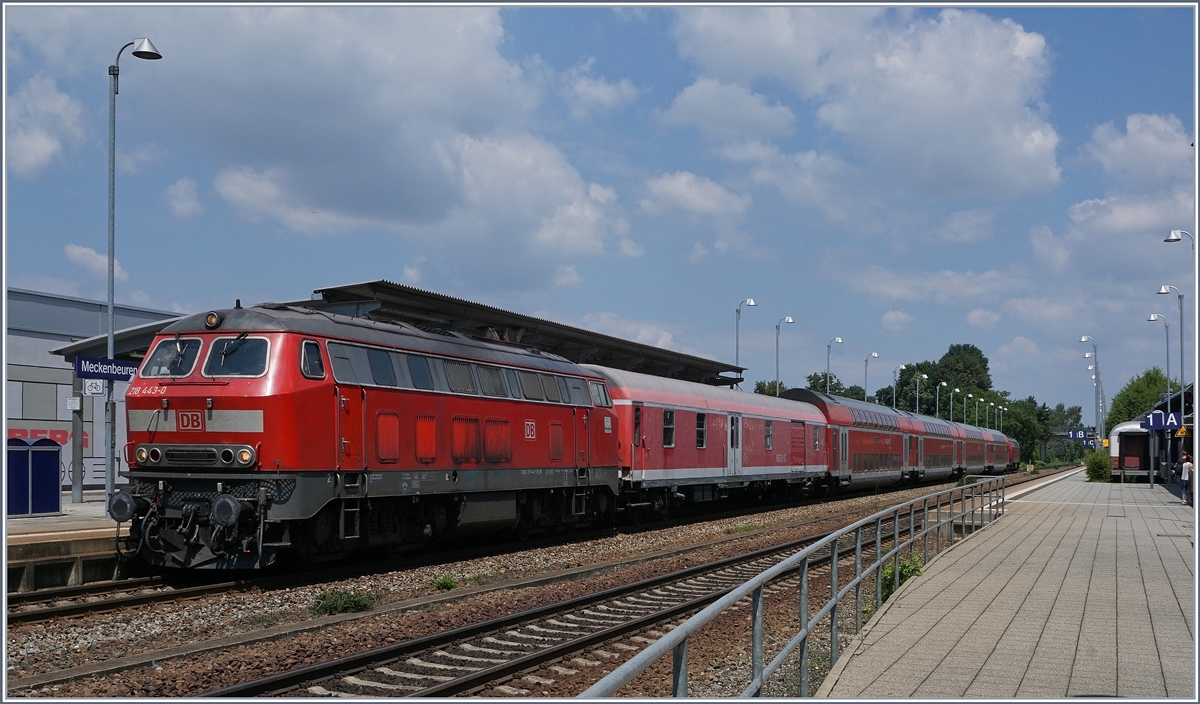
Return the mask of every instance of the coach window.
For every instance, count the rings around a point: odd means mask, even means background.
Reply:
[[[706,446],[706,422],[707,414],[703,413],[697,413],[696,422],[696,447],[703,450]]]
[[[813,437],[813,453],[820,453],[820,436],[824,429],[824,426],[813,426],[812,439]]]
[[[471,372],[471,366],[466,363],[450,361],[444,361],[444,368],[446,372],[447,380],[450,390],[457,393],[472,394],[476,394],[475,382]]]
[[[419,355],[408,355],[408,366],[412,381],[415,388],[431,390],[435,387],[427,358]]]
[[[325,379],[325,374],[324,365],[321,357],[319,344],[315,341],[307,340],[303,342],[301,358],[301,370],[303,375],[308,378],[315,379]]]
[[[639,406],[635,406],[633,416],[633,439],[632,441],[634,446],[641,446],[642,421],[642,408]]]
[[[765,423],[765,450],[773,450],[773,421],[767,420]]]
[[[663,447],[666,448],[674,447],[675,443],[675,423],[673,410],[663,410]]]
[[[366,351],[371,373],[371,377],[376,385],[393,387],[397,386],[395,374],[392,367],[390,355],[387,351],[373,348]]]

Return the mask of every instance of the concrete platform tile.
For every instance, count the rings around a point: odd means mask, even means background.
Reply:
[[[1119,679],[1117,685],[1117,695],[1124,697],[1164,697],[1168,695],[1164,681],[1160,679],[1147,679],[1133,680]]]

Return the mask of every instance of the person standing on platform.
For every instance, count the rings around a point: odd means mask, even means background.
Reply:
[[[1188,494],[1193,465],[1189,456],[1186,452],[1181,455],[1181,504],[1190,504],[1188,498]]]

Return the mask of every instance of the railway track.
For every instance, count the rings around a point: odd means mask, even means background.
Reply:
[[[562,675],[575,675],[580,667],[592,667],[602,663],[571,655],[613,641],[613,650],[636,651],[674,626],[669,622],[709,604],[740,584],[827,534],[809,536],[789,543],[508,616],[227,687],[202,695],[210,697],[282,696],[448,696],[477,693],[493,683],[558,660],[563,662],[552,669]],[[500,692],[516,695],[531,693],[502,683]],[[814,568],[829,564],[827,555],[814,561]],[[883,533],[890,542],[893,529],[889,521]],[[852,547],[840,555],[853,555]],[[604,656],[619,657],[604,650]]]

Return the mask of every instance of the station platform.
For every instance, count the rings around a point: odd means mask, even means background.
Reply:
[[[106,515],[103,489],[84,491],[82,503],[72,503],[70,490],[62,493],[61,514],[55,515],[5,517],[5,541],[7,549],[7,587],[9,592],[75,585],[114,578],[117,565],[117,557],[114,546],[117,524]],[[122,535],[128,534],[128,524],[123,524]]]
[[[936,557],[889,600],[845,651],[816,694],[831,698],[959,698],[1166,697],[1196,701],[1195,598],[1195,511],[1162,485],[1088,483],[1083,471],[1027,492],[1010,492],[1004,518]]]

